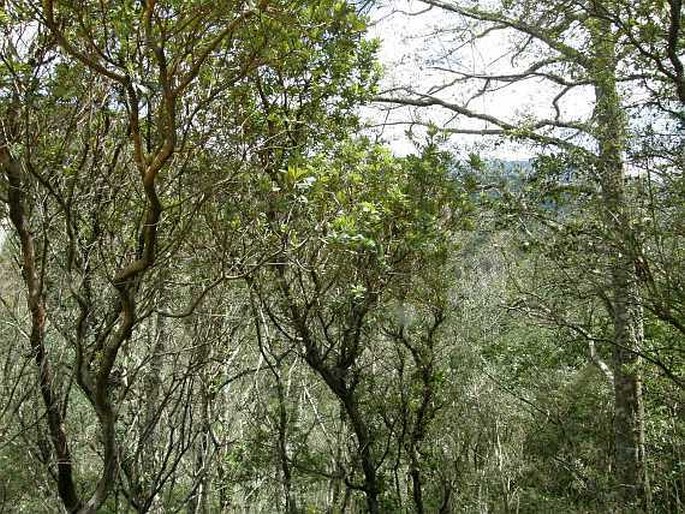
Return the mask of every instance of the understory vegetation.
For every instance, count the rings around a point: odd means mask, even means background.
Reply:
[[[0,513],[507,513],[685,513],[685,41],[681,0],[427,0],[387,5],[337,0],[150,0],[134,1],[4,0],[0,10]],[[380,44],[366,33],[378,9],[394,10],[391,16],[439,20],[410,47],[428,84],[398,75],[378,62]],[[397,152],[359,114],[375,109],[375,128],[405,127],[413,150]],[[534,91],[536,106],[514,104],[510,91]],[[502,159],[507,148],[527,150],[530,160]],[[478,57],[485,47],[502,49],[493,60]]]

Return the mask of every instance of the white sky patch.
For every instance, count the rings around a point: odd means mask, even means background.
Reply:
[[[394,88],[408,87],[414,90],[437,96],[446,101],[466,106],[472,110],[504,119],[514,124],[542,118],[554,118],[556,114],[552,102],[559,90],[540,78],[502,85],[496,91],[477,96],[473,81],[460,81],[460,72],[475,74],[506,74],[524,69],[531,63],[526,61],[525,56],[512,60],[512,39],[517,35],[511,31],[495,31],[475,43],[461,45],[455,36],[459,32],[473,27],[457,26],[458,18],[438,8],[429,9],[421,2],[406,0],[392,0],[378,7],[371,13],[372,24],[368,35],[381,39],[379,58],[385,70],[380,89],[391,93]],[[409,153],[415,149],[405,132],[410,129],[419,136],[426,130],[419,125],[431,122],[439,126],[457,126],[471,130],[488,130],[496,127],[486,121],[469,119],[463,116],[458,116],[444,108],[392,108],[388,105],[377,105],[366,108],[362,113],[383,139],[387,140],[394,152],[401,155]],[[533,146],[519,143],[501,143],[493,145],[495,139],[481,136],[453,135],[450,140],[457,152],[479,151],[488,157],[510,160],[529,159],[535,152]],[[591,116],[594,94],[589,87],[574,89],[559,102],[560,119],[583,121]]]

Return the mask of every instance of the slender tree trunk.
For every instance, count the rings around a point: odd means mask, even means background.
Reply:
[[[598,169],[602,192],[605,223],[611,234],[609,241],[611,284],[611,296],[613,311],[614,436],[614,455],[615,477],[618,483],[617,498],[622,512],[647,512],[651,510],[650,491],[646,468],[644,437],[644,412],[639,352],[643,342],[643,322],[641,298],[637,280],[633,255],[629,207],[624,190],[625,173],[623,156],[626,146],[626,122],[616,85],[616,50],[611,25],[605,17],[597,16],[591,29],[594,62],[593,77],[595,85],[596,105],[595,110],[596,136],[599,144]],[[597,13],[604,13],[603,6],[599,0],[595,3]]]
[[[318,359],[314,359],[310,357],[309,363],[322,377],[329,387],[339,400],[350,424],[357,440],[357,455],[360,460],[364,478],[363,488],[366,498],[367,510],[368,514],[378,514],[380,510],[379,498],[380,489],[375,460],[372,451],[372,438],[368,426],[359,410],[358,402],[354,389],[348,386],[338,373],[333,372]]]
[[[372,441],[367,427],[358,409],[357,401],[351,391],[341,399],[349,419],[358,442],[358,451],[364,475],[364,488],[366,495],[368,514],[378,514],[380,510],[378,498],[379,492],[379,486],[377,472],[371,449]]]
[[[207,381],[203,380],[200,395],[201,428],[195,450],[195,475],[199,482],[195,493],[189,502],[187,510],[188,514],[207,514],[209,511],[210,477],[209,469],[210,465],[209,459],[212,441],[211,443],[209,412],[211,400],[206,389],[208,385]]]
[[[423,479],[421,469],[420,448],[423,443],[426,433],[426,429],[432,419],[434,412],[432,412],[430,406],[433,400],[434,393],[433,388],[434,376],[433,372],[432,357],[426,359],[422,358],[418,352],[414,349],[413,353],[415,362],[420,371],[422,384],[421,385],[422,389],[421,400],[410,436],[408,451],[410,458],[410,476],[412,484],[412,496],[416,514],[424,514],[425,510],[423,494]]]
[[[166,320],[159,314],[156,319],[154,328],[151,327],[154,339],[151,346],[151,353],[149,367],[144,377],[144,389],[146,397],[144,407],[144,419],[139,436],[141,444],[141,488],[145,497],[144,502],[147,511],[155,512],[159,507],[159,500],[154,491],[156,486],[155,481],[155,469],[157,468],[159,435],[157,428],[159,421],[159,408],[161,401],[163,362],[167,336],[166,327]]]
[[[287,399],[285,395],[285,389],[281,375],[281,367],[279,362],[276,369],[276,376],[275,376],[278,400],[278,452],[282,475],[286,514],[292,514],[297,512],[297,504],[292,494],[292,475],[287,447],[288,427]]]
[[[376,514],[380,512],[379,498],[380,490],[377,470],[372,450],[372,438],[368,424],[359,410],[358,398],[355,392],[355,383],[351,376],[350,369],[359,356],[359,340],[363,318],[369,306],[354,311],[350,323],[350,338],[341,342],[343,354],[336,363],[327,361],[312,337],[308,326],[291,294],[284,267],[280,265],[277,269],[277,280],[287,304],[295,327],[305,350],[304,357],[309,366],[319,374],[332,392],[340,401],[357,440],[357,455],[360,461],[364,477],[363,489],[366,497],[367,509],[368,514]]]
[[[31,315],[31,324],[30,341],[32,354],[39,371],[39,381],[41,394],[46,410],[46,417],[51,440],[55,452],[57,472],[56,476],[59,496],[68,512],[77,512],[82,506],[74,484],[72,459],[67,439],[60,401],[54,388],[55,384],[54,377],[45,346],[45,335],[46,311],[41,280],[37,264],[34,240],[27,217],[25,207],[25,192],[20,163],[12,157],[3,138],[0,142],[0,165],[5,173],[9,185],[8,192],[10,219],[19,238],[22,256],[22,272],[27,294],[27,302]]]

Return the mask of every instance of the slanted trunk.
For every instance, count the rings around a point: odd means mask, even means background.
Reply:
[[[22,179],[21,164],[10,154],[7,144],[4,139],[0,141],[0,166],[6,176],[8,183],[8,198],[10,219],[19,239],[22,256],[22,272],[26,290],[27,302],[31,315],[31,328],[30,337],[31,351],[38,370],[41,395],[46,409],[46,420],[56,459],[56,477],[59,496],[68,512],[77,512],[81,507],[81,502],[75,488],[72,460],[67,438],[60,400],[55,389],[55,378],[49,361],[45,344],[45,325],[47,316],[41,280],[37,263],[34,239],[30,228],[25,206],[25,185]]]
[[[375,462],[371,450],[372,442],[367,425],[363,419],[358,407],[354,393],[348,391],[348,394],[342,395],[341,400],[344,408],[357,439],[358,447],[358,451],[364,476],[364,489],[366,496],[367,510],[369,514],[378,514],[380,510],[378,498],[379,492],[379,486],[377,472]]]

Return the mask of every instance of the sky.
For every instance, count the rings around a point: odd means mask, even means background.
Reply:
[[[381,39],[379,58],[385,72],[381,84],[381,90],[390,91],[394,88],[405,86],[424,92],[454,80],[456,75],[446,70],[484,73],[505,73],[517,69],[510,63],[512,33],[495,32],[478,43],[462,46],[458,51],[454,35],[459,27],[455,18],[436,8],[428,9],[421,2],[409,0],[388,0],[370,12],[371,23],[369,35]],[[479,97],[468,104],[472,109],[512,121],[555,116],[550,104],[557,91],[538,81],[528,81],[522,84],[510,85],[494,94]],[[362,112],[372,126],[389,122],[390,126],[376,128],[388,142],[395,153],[402,155],[412,152],[413,146],[405,134],[412,120],[425,122],[432,121],[440,126],[445,124],[473,129],[494,128],[484,122],[461,118],[454,120],[452,114],[440,108],[396,109],[390,112],[377,105]],[[508,160],[521,160],[530,158],[535,152],[531,146],[508,144],[491,145],[494,141],[472,136],[453,136],[449,140],[458,154],[475,150],[489,157]],[[587,119],[591,114],[593,92],[581,88],[561,102],[563,117],[578,120]],[[462,85],[445,89],[439,95],[442,99],[462,103],[466,101],[472,91]],[[525,59],[518,59],[519,68],[526,64]]]

